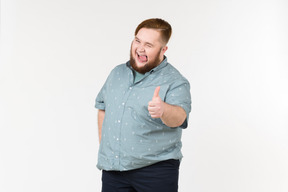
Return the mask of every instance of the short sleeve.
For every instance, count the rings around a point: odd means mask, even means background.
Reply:
[[[179,80],[174,82],[168,92],[166,96],[166,100],[165,102],[172,105],[176,105],[182,107],[186,113],[187,117],[183,124],[179,127],[183,128],[187,128],[188,126],[189,113],[191,112],[191,101],[190,86],[189,82],[185,79],[186,80]]]
[[[96,98],[95,103],[95,108],[102,110],[105,110],[106,107],[105,102],[106,95],[107,89],[108,84],[111,79],[112,75],[113,77],[113,73],[115,69],[116,68],[114,68],[109,75],[101,89]]]
[[[95,101],[95,108],[102,110],[105,110],[105,101],[104,97],[105,93],[105,83],[104,85],[98,94]]]

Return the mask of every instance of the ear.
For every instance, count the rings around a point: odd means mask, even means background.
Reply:
[[[161,51],[163,54],[167,51],[168,47],[169,46],[164,46],[161,50]]]

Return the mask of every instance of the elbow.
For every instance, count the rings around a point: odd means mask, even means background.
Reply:
[[[180,127],[182,124],[183,126],[183,124],[185,121],[187,117],[185,110],[184,112],[179,119],[179,121],[175,122],[175,127]]]
[[[174,128],[179,127],[183,125],[187,117],[186,113],[183,109],[183,113],[181,110],[181,114],[180,112],[178,118],[174,119],[174,121],[172,121],[168,124],[165,124],[168,126]]]

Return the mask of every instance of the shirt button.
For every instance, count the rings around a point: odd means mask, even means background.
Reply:
[[[114,156],[117,158],[118,158],[118,156]]]
[[[133,87],[129,87],[130,91],[132,88]]]
[[[125,105],[124,101],[122,104],[123,105]]]
[[[122,121],[118,120],[118,124],[119,123]]]

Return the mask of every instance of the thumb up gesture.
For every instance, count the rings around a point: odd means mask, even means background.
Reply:
[[[149,114],[150,114],[152,118],[161,118],[163,114],[164,110],[164,103],[159,96],[160,86],[159,86],[155,88],[154,94],[152,99],[148,104],[148,108]]]

